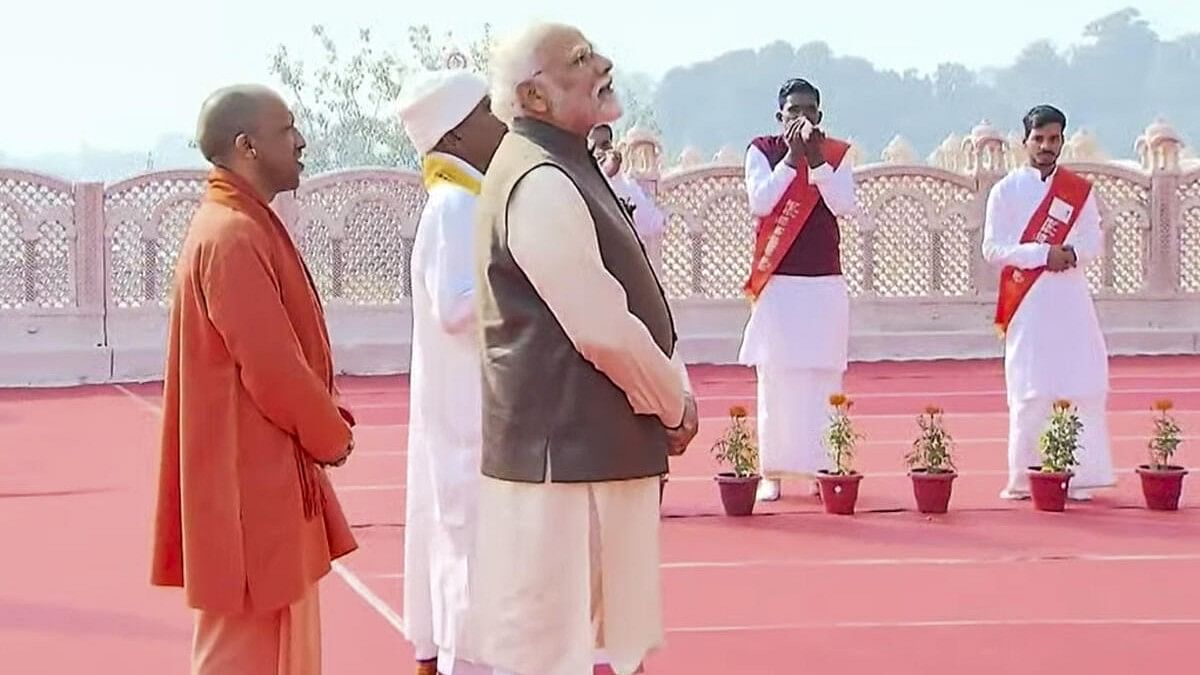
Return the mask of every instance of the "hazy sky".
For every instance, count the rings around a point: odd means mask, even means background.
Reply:
[[[380,46],[404,45],[408,26],[429,23],[436,33],[451,30],[466,40],[478,36],[482,25],[490,21],[501,33],[534,19],[553,19],[577,24],[623,68],[659,76],[673,66],[708,59],[730,49],[760,46],[780,38],[796,44],[824,39],[836,53],[862,56],[885,68],[930,71],[940,62],[957,61],[974,68],[1008,64],[1028,42],[1048,38],[1060,47],[1079,41],[1085,23],[1126,6],[1135,6],[1165,40],[1200,29],[1200,3],[1193,0],[998,0],[840,0],[821,2],[762,0],[755,2],[714,2],[711,14],[698,14],[696,1],[611,0],[596,3],[536,0],[514,1],[503,15],[497,1],[426,2],[393,0],[59,0],[6,0],[0,31],[0,153],[18,156],[78,150],[83,145],[108,149],[148,149],[165,133],[190,133],[200,100],[213,88],[235,81],[273,82],[268,69],[269,56],[281,42],[302,54],[315,52],[308,27],[319,22],[348,45],[358,27],[372,27]],[[691,28],[680,28],[685,15]]]

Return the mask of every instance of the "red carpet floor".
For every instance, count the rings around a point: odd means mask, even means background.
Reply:
[[[867,436],[857,464],[865,474],[857,516],[827,516],[801,486],[785,484],[784,499],[743,520],[722,516],[708,451],[733,403],[754,407],[753,374],[737,367],[697,367],[692,370],[704,418],[701,434],[686,456],[674,462],[663,508],[663,566],[667,643],[647,664],[650,674],[732,673],[761,675],[836,672],[843,675],[1114,674],[1159,669],[1182,673],[1200,670],[1193,640],[1200,632],[1200,506],[1186,485],[1181,512],[1146,512],[1132,467],[1144,460],[1152,400],[1171,398],[1187,438],[1179,459],[1194,466],[1200,416],[1200,358],[1196,357],[1114,359],[1109,419],[1121,484],[1062,514],[1035,513],[1029,503],[1005,503],[996,497],[1004,481],[1006,423],[1001,365],[994,361],[854,365],[846,380],[857,422]],[[158,386],[140,385],[0,392],[0,674],[144,673],[185,675],[192,619],[179,592],[148,586],[149,531],[156,467]],[[333,477],[363,545],[321,585],[327,674],[378,675],[410,672],[410,652],[399,632],[407,389],[404,377],[347,378],[342,386],[360,421],[357,452]],[[915,416],[928,402],[941,405],[958,446],[959,477],[949,515],[916,514],[902,459],[915,432]]]

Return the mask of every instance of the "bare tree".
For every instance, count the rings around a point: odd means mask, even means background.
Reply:
[[[371,166],[416,168],[418,157],[404,133],[393,107],[412,64],[425,69],[441,68],[451,65],[485,73],[492,40],[491,26],[484,25],[482,38],[468,43],[464,51],[451,53],[449,45],[456,44],[448,32],[442,42],[436,44],[429,26],[414,26],[409,29],[409,54],[376,48],[369,29],[360,29],[353,51],[344,56],[322,25],[315,25],[311,31],[323,50],[323,58],[313,66],[293,56],[286,46],[280,45],[272,56],[271,69],[287,90],[300,127],[308,142],[306,165],[315,173],[342,168]]]

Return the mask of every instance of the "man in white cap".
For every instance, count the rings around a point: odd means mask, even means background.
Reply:
[[[478,483],[480,479],[481,425],[480,361],[474,300],[473,239],[476,204],[483,175],[507,128],[490,112],[487,80],[463,69],[423,73],[412,77],[403,90],[399,113],[406,131],[422,159],[422,174],[428,197],[418,224],[411,265],[413,322],[405,538],[404,610],[406,635],[415,647],[418,675],[478,675],[492,671],[470,661],[464,650],[465,614],[470,603],[467,581],[474,535]]]

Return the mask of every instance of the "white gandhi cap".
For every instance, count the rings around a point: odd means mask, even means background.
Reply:
[[[422,72],[411,76],[404,85],[398,105],[398,112],[407,134],[420,155],[426,155],[448,132],[460,125],[488,94],[488,83],[483,77],[466,70],[455,69]]]

